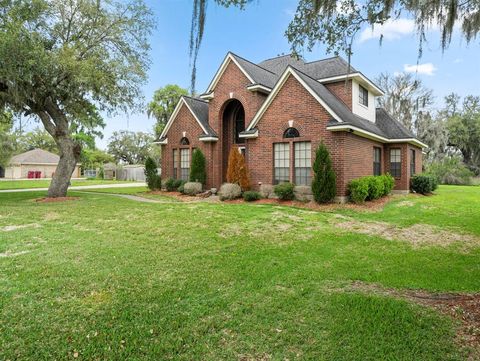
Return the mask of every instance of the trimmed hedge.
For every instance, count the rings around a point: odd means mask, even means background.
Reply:
[[[410,183],[410,188],[413,192],[423,194],[427,194],[431,193],[438,188],[438,182],[436,177],[432,175],[426,174],[418,174],[420,175],[415,175],[411,178]]]
[[[177,186],[176,188],[176,180],[173,178],[168,178],[165,182],[165,187],[168,192],[172,192],[176,190]]]
[[[160,190],[161,188],[161,178],[159,174],[158,176],[157,164],[153,158],[149,157],[148,156],[145,162],[145,168],[144,173],[146,178],[146,182],[149,189],[153,191],[154,190]]]
[[[389,194],[392,190],[394,186],[394,180],[392,176],[388,174],[378,176],[368,176],[355,179],[350,182],[348,186],[349,193],[351,200],[355,203],[363,203],[366,199],[367,201],[378,199]]]
[[[278,196],[280,200],[292,200],[295,198],[294,191],[294,184],[289,182],[285,182],[280,184],[279,184],[274,187],[274,193]]]
[[[261,197],[260,193],[255,191],[245,191],[243,194],[243,199],[248,202],[259,200]]]
[[[369,194],[369,183],[367,179],[365,178],[359,178],[353,180],[349,182],[348,187],[349,194],[351,199],[354,203],[364,203],[367,198]]]

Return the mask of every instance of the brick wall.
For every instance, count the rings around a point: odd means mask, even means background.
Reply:
[[[341,100],[342,100],[349,109],[352,110],[352,82],[351,80],[347,81],[348,82],[343,81],[325,84],[324,84],[327,89],[335,95]]]
[[[212,166],[212,144],[203,142],[199,140],[199,136],[203,134],[203,130],[186,106],[183,104],[180,110],[166,135],[168,139],[168,144],[162,146],[162,178],[167,179],[165,178],[173,177],[173,149],[190,148],[190,155],[193,148],[199,148],[204,154],[207,161],[207,178],[206,189],[212,187],[213,181],[210,169]],[[186,146],[179,144],[183,136],[183,132],[185,132],[190,144]],[[178,165],[178,169],[180,169],[180,165]]]
[[[231,130],[225,134],[223,127],[223,113],[225,108],[231,99],[235,99],[242,103],[245,113],[245,126],[247,127],[266,98],[266,95],[258,92],[251,92],[245,88],[252,84],[235,63],[230,62],[214,88],[214,98],[209,101],[209,122],[211,126],[219,136],[219,141],[212,145],[212,166],[210,170],[214,185],[219,186],[223,181],[224,175],[226,172],[226,164],[223,160],[225,151],[228,155],[228,148],[226,151],[223,146],[224,137],[232,137]]]

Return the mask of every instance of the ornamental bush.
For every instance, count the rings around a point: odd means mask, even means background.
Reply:
[[[364,203],[367,198],[369,194],[369,182],[367,178],[365,177],[362,178],[355,179],[351,181],[350,181],[348,185],[348,189],[351,200],[355,203]]]
[[[202,183],[198,182],[188,182],[184,184],[184,192],[185,194],[194,196],[202,192]]]
[[[256,191],[247,191],[243,193],[243,199],[248,202],[259,200],[261,197],[260,193]]]
[[[317,203],[326,203],[332,201],[336,194],[336,176],[333,170],[331,158],[327,149],[323,142],[318,147],[316,151],[314,164],[313,165],[313,170],[312,191],[314,198]]]
[[[206,160],[204,155],[200,149],[195,149],[192,154],[191,162],[190,177],[189,175],[190,182],[198,182],[202,184],[206,184]]]
[[[176,185],[176,180],[173,178],[168,178],[165,182],[165,188],[168,192],[172,192],[176,190],[179,187],[177,186]]]
[[[241,195],[241,189],[239,185],[234,183],[225,183],[223,184],[222,184],[219,191],[219,195],[221,200],[232,200],[240,197]]]
[[[369,177],[364,177],[368,183],[368,193],[367,200],[373,200],[378,199],[382,197],[384,193],[385,187],[383,179],[379,176],[367,176]]]
[[[383,195],[381,196],[386,196],[390,194],[392,191],[394,187],[395,181],[393,177],[388,173],[380,176],[379,176],[382,180],[384,184],[384,188]]]
[[[417,193],[424,194],[428,194],[433,192],[437,188],[438,184],[437,180],[434,176],[427,174],[419,174],[413,176],[410,181],[410,187],[412,191]]]
[[[161,179],[160,175],[158,175],[157,165],[154,159],[150,157],[147,157],[145,164],[145,169],[144,171],[147,185],[150,190],[160,190],[161,188]]]
[[[279,184],[274,187],[274,193],[278,196],[280,200],[292,200],[295,198],[294,191],[294,184],[289,182],[285,182]]]
[[[228,160],[227,175],[227,182],[237,184],[240,186],[243,191],[250,189],[250,183],[248,175],[248,170],[246,165],[244,156],[240,153],[238,147],[233,146],[230,151]]]

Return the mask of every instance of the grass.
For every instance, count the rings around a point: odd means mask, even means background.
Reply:
[[[31,188],[48,188],[50,184],[50,180],[39,179],[37,180],[0,180],[0,190],[26,189]],[[98,185],[111,184],[128,183],[132,183],[127,181],[106,180],[94,179],[84,179],[80,180],[72,180],[71,183],[72,186],[79,186]]]
[[[353,233],[341,232],[330,224],[334,214],[270,205],[187,203],[152,204],[91,192],[73,192],[80,200],[63,203],[36,203],[31,200],[43,196],[44,192],[0,194],[0,254],[9,255],[0,258],[0,358],[29,360],[72,359],[78,352],[78,359],[227,360],[295,359],[310,360],[460,360],[466,357],[455,341],[455,322],[430,309],[389,297],[350,291],[347,286],[354,280],[377,283],[386,287],[423,289],[433,291],[478,291],[480,287],[480,249],[461,251],[455,246],[413,248],[409,243]],[[341,212],[361,220],[380,220],[401,226],[421,222],[480,235],[477,223],[480,195],[479,187],[441,187],[435,197],[407,197],[412,206],[398,206],[404,199],[395,200],[379,213]],[[25,226],[6,232],[4,226]]]

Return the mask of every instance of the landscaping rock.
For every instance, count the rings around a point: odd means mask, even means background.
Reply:
[[[183,192],[185,194],[193,196],[198,194],[202,192],[202,183],[196,182],[188,182],[186,183],[185,183]]]
[[[221,200],[230,200],[238,198],[241,196],[241,189],[239,185],[238,184],[228,183],[224,183],[220,188],[219,195]]]
[[[294,190],[295,198],[300,201],[311,201],[315,198],[313,198],[313,193],[311,187],[307,186],[295,186]]]

